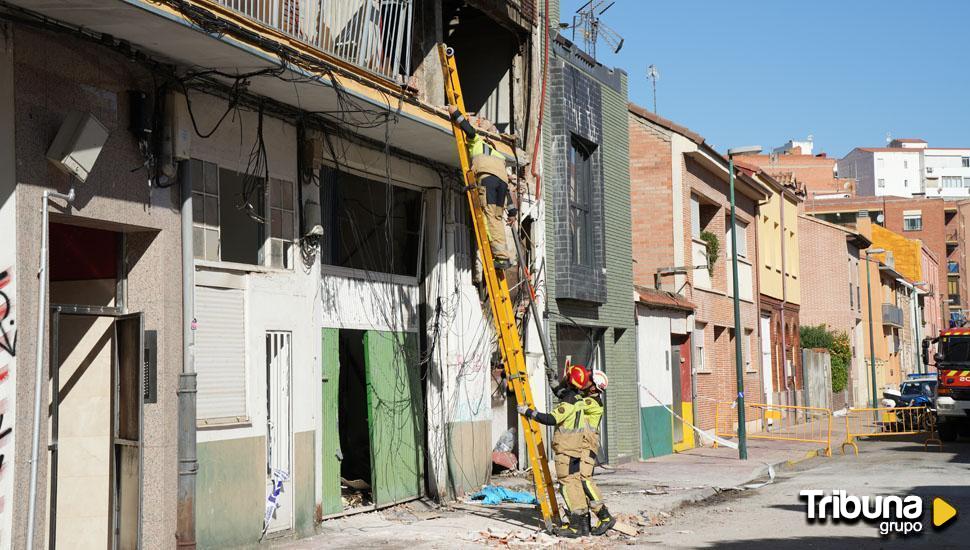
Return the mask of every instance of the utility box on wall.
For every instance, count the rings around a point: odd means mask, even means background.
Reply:
[[[82,182],[86,180],[100,154],[109,134],[108,130],[91,114],[73,111],[68,116],[60,128],[47,153],[47,158],[56,166],[63,171],[72,175]]]

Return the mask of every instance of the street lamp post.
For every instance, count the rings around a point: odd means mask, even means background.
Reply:
[[[870,255],[885,253],[885,249],[866,249],[865,254],[867,281],[867,295],[869,326],[870,359],[871,405],[874,409],[877,408],[876,363],[874,347],[874,335],[872,305],[870,265],[872,261]]]
[[[741,322],[740,308],[737,245],[738,234],[736,222],[735,180],[734,156],[760,153],[762,149],[759,145],[735,148],[728,150],[730,191],[730,217],[732,240],[733,305],[734,310],[735,340],[735,355],[737,390],[738,440],[739,459],[746,460],[747,456],[745,416],[745,403],[744,394],[742,337],[744,332]]]

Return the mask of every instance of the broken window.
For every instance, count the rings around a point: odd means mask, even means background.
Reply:
[[[422,192],[328,167],[322,167],[320,180],[322,217],[324,226],[324,238],[321,243],[321,261],[326,265],[413,277],[417,276],[420,259],[419,249],[421,238],[423,209]]]
[[[467,1],[449,0],[442,5],[447,44],[454,48],[456,64],[462,86],[464,104],[468,111],[482,116],[495,124],[499,131],[506,133],[515,133],[514,120],[514,103],[523,101],[524,93],[513,80],[513,61],[517,54],[517,44],[526,39],[509,30],[513,25],[505,26],[484,11],[482,6],[472,7]]]

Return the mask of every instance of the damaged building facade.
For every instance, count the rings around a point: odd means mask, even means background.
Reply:
[[[534,266],[545,252],[531,244],[543,211],[532,176],[541,60],[541,13],[531,1],[277,1],[92,1],[80,6],[29,0],[0,3],[0,206],[3,340],[0,358],[5,466],[0,472],[0,548],[79,541],[79,547],[232,547],[311,532],[321,520],[426,496],[444,500],[480,487],[492,472],[491,448],[516,419],[496,355],[491,315],[483,306],[477,253],[444,98],[439,42],[455,48],[467,108],[495,124],[495,140],[513,168],[525,261]],[[38,258],[50,257],[46,292],[38,282]],[[536,335],[529,342],[530,357],[542,358]],[[69,155],[48,160],[62,140]],[[41,202],[50,203],[49,224],[42,223]],[[44,371],[35,385],[34,362]]]

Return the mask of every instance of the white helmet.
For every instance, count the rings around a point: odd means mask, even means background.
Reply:
[[[609,382],[606,373],[600,370],[594,370],[591,377],[593,386],[597,388],[601,392],[606,390]]]

